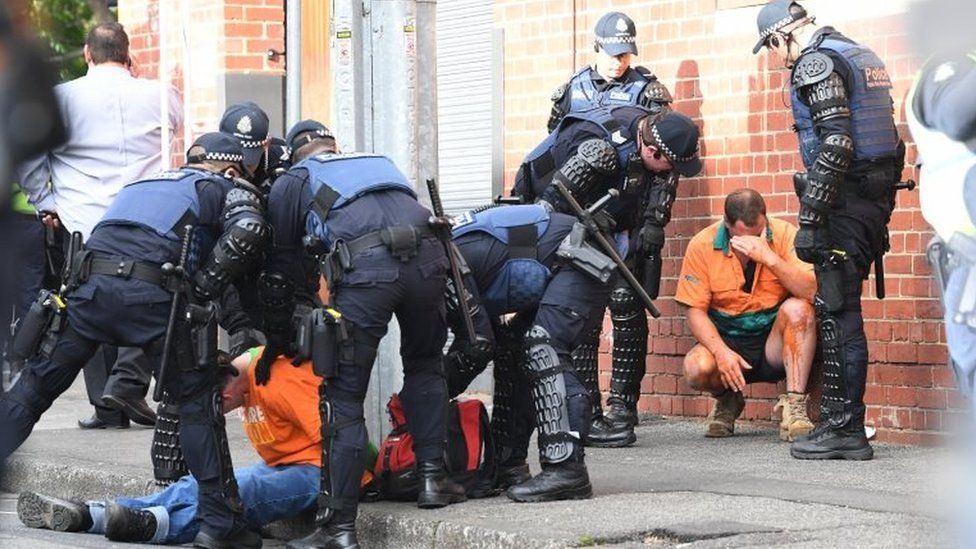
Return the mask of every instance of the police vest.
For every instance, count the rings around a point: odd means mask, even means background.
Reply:
[[[540,196],[551,181],[554,174],[560,166],[556,166],[552,151],[561,134],[571,121],[589,121],[599,126],[604,134],[602,138],[613,145],[617,153],[621,177],[625,176],[631,156],[637,151],[637,144],[633,137],[624,137],[622,127],[612,115],[613,107],[598,107],[585,111],[566,115],[552,133],[527,155],[523,162],[523,175],[528,177],[525,190],[516,188],[516,192],[531,191],[532,198]],[[649,110],[639,107],[646,111],[650,114]]]
[[[893,118],[893,104],[890,94],[892,86],[885,65],[876,54],[864,46],[827,36],[815,48],[825,49],[838,53],[848,65],[852,80],[848,90],[855,151],[855,161],[867,161],[896,157],[899,140]],[[802,159],[808,170],[820,153],[820,141],[815,133],[809,107],[800,102],[795,86],[791,92],[791,102]]]
[[[622,83],[615,83],[601,90],[596,87],[593,80],[594,69],[585,66],[571,78],[567,91],[570,95],[570,105],[569,112],[574,113],[586,111],[598,106],[638,106],[641,93],[650,81],[634,69],[630,69],[641,78]]]
[[[912,136],[917,145],[921,164],[920,174],[922,183],[919,187],[919,197],[922,214],[926,221],[930,223],[941,238],[947,242],[956,231],[965,234],[976,234],[976,228],[967,208],[965,196],[967,178],[972,178],[976,164],[976,155],[962,142],[953,139],[941,132],[925,126],[918,118],[913,108],[906,108],[906,116]],[[914,87],[905,104],[910,107],[913,103],[912,99],[917,91]]]
[[[508,249],[506,261],[486,289],[480,289],[482,303],[491,316],[515,312],[536,306],[541,299],[552,273],[538,258],[538,241],[548,228],[550,215],[544,207],[534,205],[495,207],[478,213],[466,212],[459,217],[453,232],[454,238],[477,232],[485,233],[506,245]]]
[[[313,197],[312,214],[306,218],[306,232],[319,238],[328,244],[328,232],[325,222],[331,210],[340,208],[368,193],[386,190],[395,190],[409,194],[413,199],[417,196],[406,176],[387,157],[369,154],[324,154],[307,158],[293,167],[303,167],[308,171],[311,192]]]
[[[198,225],[200,213],[200,204],[196,186],[199,181],[218,178],[214,174],[190,169],[182,169],[162,172],[150,178],[132,183],[122,188],[97,226],[122,225],[137,226],[147,229],[168,240],[179,241],[185,225]]]

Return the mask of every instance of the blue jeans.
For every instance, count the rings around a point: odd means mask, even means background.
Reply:
[[[255,529],[270,522],[295,515],[316,506],[320,476],[318,466],[305,464],[270,467],[262,463],[237,469],[235,473],[244,507],[244,519],[249,528]],[[157,532],[151,543],[181,544],[191,542],[199,531],[199,521],[196,517],[197,507],[197,482],[188,474],[161,492],[136,498],[122,497],[116,499],[116,503],[129,508],[150,511],[157,519]],[[103,534],[105,530],[104,502],[88,502],[94,525],[88,532]]]

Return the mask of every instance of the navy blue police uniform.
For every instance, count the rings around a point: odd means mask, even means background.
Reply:
[[[894,206],[895,184],[900,178],[904,162],[904,147],[895,128],[890,79],[884,64],[874,52],[827,26],[817,31],[794,64],[791,77],[793,114],[805,171],[796,178],[800,207],[796,247],[799,258],[814,264],[819,287],[815,300],[825,370],[822,410],[817,429],[792,443],[792,456],[805,459],[870,459],[874,454],[864,435],[864,396],[868,359],[868,351],[861,309],[862,280],[867,278],[871,264],[887,250],[886,226]]]
[[[587,394],[573,367],[571,353],[581,335],[603,321],[601,313],[606,304],[613,266],[609,258],[591,249],[602,261],[601,267],[588,272],[576,265],[569,250],[573,245],[586,246],[582,227],[573,216],[550,212],[540,205],[498,207],[465,213],[457,221],[452,235],[468,267],[467,288],[480,348],[470,349],[458,317],[452,314],[452,328],[456,336],[447,363],[450,395],[457,395],[494,359],[495,389],[492,424],[500,459],[499,486],[511,485],[508,496],[518,501],[540,501],[589,497],[592,491],[584,463],[583,444],[589,424],[589,406]],[[543,472],[532,480],[528,480],[527,449],[533,423],[539,428],[538,443]],[[503,325],[501,316],[516,313],[517,318]],[[577,242],[567,238],[575,229]],[[534,401],[534,414],[526,405]]]
[[[71,383],[100,344],[141,347],[158,375],[173,295],[166,287],[171,282],[160,267],[166,263],[179,264],[185,225],[193,226],[189,257],[185,267],[195,301],[205,303],[217,296],[226,284],[253,264],[268,235],[259,198],[250,185],[240,186],[220,174],[188,167],[166,172],[125,186],[94,230],[83,251],[72,259],[72,282],[78,286],[66,293],[66,320],[49,354],[34,361],[10,392],[0,398],[0,458],[6,458],[29,436],[34,424]],[[260,547],[260,537],[244,529],[242,507],[232,469],[222,413],[217,364],[212,354],[191,356],[204,337],[196,333],[191,341],[188,329],[175,339],[174,357],[190,355],[189,360],[174,360],[179,371],[167,386],[168,393],[179,405],[179,434],[186,463],[199,484],[200,547],[230,541],[241,547]],[[240,147],[233,141],[205,141],[216,134],[205,134],[197,143],[208,142],[210,159],[241,161]],[[216,330],[215,323],[198,331]]]
[[[446,443],[447,390],[441,353],[447,337],[444,298],[448,262],[442,245],[427,223],[432,213],[420,204],[408,180],[387,157],[367,154],[320,154],[300,161],[276,181],[269,198],[269,218],[274,229],[274,247],[261,278],[269,356],[285,351],[293,337],[291,320],[294,308],[294,288],[303,283],[303,243],[314,242],[327,252],[320,258],[329,284],[331,305],[341,315],[343,336],[334,369],[318,371],[325,379],[321,388],[323,472],[316,524],[320,528],[307,538],[291,542],[293,547],[354,547],[360,477],[364,466],[367,437],[362,408],[379,342],[386,333],[390,319],[395,315],[400,325],[404,380],[400,395],[411,431],[421,480],[446,480],[442,459]],[[463,499],[463,488],[448,501],[429,502],[422,482],[420,506],[438,506]]]

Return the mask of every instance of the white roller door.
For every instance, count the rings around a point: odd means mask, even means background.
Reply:
[[[437,4],[437,48],[439,171],[441,194],[445,209],[449,212],[457,212],[490,202],[492,197],[492,44],[493,2],[489,0],[439,0]]]

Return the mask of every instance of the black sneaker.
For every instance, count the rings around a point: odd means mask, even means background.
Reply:
[[[588,433],[584,443],[588,446],[607,448],[612,448],[625,447],[634,444],[637,439],[633,426],[627,422],[622,422],[618,424],[614,424],[605,417],[601,417],[592,422]]]
[[[18,498],[17,509],[18,516],[25,526],[32,528],[48,529],[63,532],[79,532],[86,531],[92,527],[92,520],[86,503],[65,500],[32,492],[21,492]]]
[[[632,428],[638,424],[638,416],[636,410],[636,405],[632,406],[616,398],[612,397],[608,401],[608,410],[605,416],[606,421],[615,429],[619,429],[626,426]]]
[[[157,530],[157,522],[155,516],[150,511],[132,509],[110,501],[106,506],[105,513],[105,536],[110,540],[128,542],[144,542],[152,540]]]

